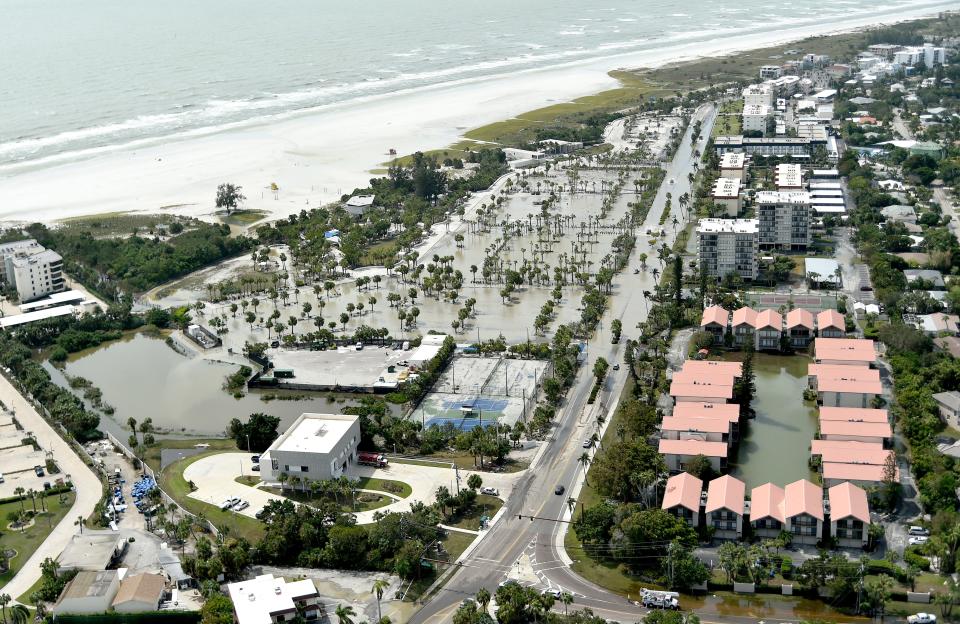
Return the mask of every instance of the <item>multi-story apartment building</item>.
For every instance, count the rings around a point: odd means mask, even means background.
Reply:
[[[55,252],[50,250],[30,252],[21,252],[5,257],[5,274],[8,282],[16,287],[20,302],[28,302],[55,293],[65,290],[65,281],[63,273],[63,261],[61,256]]]
[[[746,280],[754,280],[757,275],[758,245],[758,232],[759,225],[757,219],[715,219],[700,219],[697,229],[699,244],[698,257],[702,268],[708,275],[719,279],[734,272]]]
[[[745,105],[742,114],[742,128],[744,132],[766,132],[768,123],[772,113],[771,107],[766,105],[752,105]]]
[[[755,84],[747,87],[743,90],[742,94],[745,108],[749,106],[773,106],[773,92],[770,86],[766,84]]]
[[[0,243],[0,282],[7,283],[12,283],[6,272],[6,259],[18,253],[24,253],[28,254],[43,251],[44,247],[33,239],[23,240],[5,243]]]
[[[759,240],[759,247],[793,250],[805,250],[811,242],[810,225],[811,202],[809,193],[801,191],[789,192],[761,191],[756,194],[756,213],[758,218]]]

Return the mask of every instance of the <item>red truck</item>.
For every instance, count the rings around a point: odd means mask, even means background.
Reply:
[[[382,454],[370,452],[358,452],[358,464],[374,466],[380,468],[385,468],[388,464],[387,458]]]

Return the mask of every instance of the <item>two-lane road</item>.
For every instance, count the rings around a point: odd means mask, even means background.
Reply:
[[[601,355],[612,364],[623,361],[622,344],[611,344],[610,321],[621,318],[626,336],[647,316],[642,291],[654,289],[654,280],[648,272],[634,274],[628,269],[616,279],[607,312],[588,347],[588,362],[581,367],[558,418],[542,462],[519,481],[506,505],[507,511],[448,581],[410,621],[417,624],[448,622],[464,598],[471,597],[483,586],[492,592],[531,545],[542,553],[537,560],[538,571],[543,574],[550,584],[575,593],[577,605],[590,606],[598,612],[619,613],[613,619],[635,619],[638,611],[621,598],[580,578],[562,563],[563,558],[556,545],[563,524],[557,522],[567,510],[567,500],[572,487],[584,479],[579,459],[583,451],[582,441],[595,431],[595,421],[584,413],[593,383],[592,364]],[[696,147],[690,145],[690,128],[667,169],[665,179],[637,239],[636,255],[643,252],[655,259],[656,253],[642,232],[648,228],[658,228],[668,192],[672,194],[675,213],[682,223],[687,216],[677,206],[678,197],[691,189],[686,175],[693,170],[694,149],[703,150],[715,120],[716,110],[713,105],[703,105],[696,113],[692,122],[702,120],[702,131]],[[626,380],[626,370],[610,371],[603,396],[609,405],[618,398]],[[668,218],[666,243],[670,246],[675,236]],[[568,491],[557,496],[555,487],[562,483]],[[539,520],[519,519],[520,514],[544,519]]]

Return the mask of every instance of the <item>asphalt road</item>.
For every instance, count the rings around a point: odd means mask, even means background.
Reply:
[[[582,441],[595,431],[595,420],[585,410],[593,382],[592,363],[602,356],[612,364],[623,361],[622,344],[611,344],[610,323],[615,317],[622,320],[625,338],[635,334],[636,324],[646,318],[647,308],[642,291],[653,290],[654,281],[649,271],[635,274],[629,268],[616,278],[607,311],[587,350],[587,362],[582,365],[558,418],[542,461],[520,479],[506,505],[507,511],[482,540],[445,585],[411,620],[414,624],[448,622],[464,598],[472,597],[482,586],[493,592],[526,551],[535,553],[537,576],[543,580],[542,587],[559,587],[574,594],[576,608],[588,606],[601,616],[618,621],[636,621],[646,610],[634,607],[626,600],[579,577],[568,568],[557,544],[565,524],[557,521],[567,512],[567,497],[574,493],[583,473],[578,460],[583,451]],[[656,252],[642,233],[648,228],[658,228],[667,192],[673,193],[673,212],[681,222],[676,231],[682,229],[687,214],[677,206],[677,199],[691,188],[686,176],[692,171],[694,159],[688,130],[676,154],[666,169],[665,180],[640,231],[634,256],[646,252],[650,258],[649,264],[656,266]],[[618,398],[628,375],[626,370],[611,371],[599,400],[609,406]],[[714,105],[703,105],[695,114],[689,128],[697,120],[704,120],[698,148],[703,151],[716,117]],[[675,234],[668,218],[666,244],[672,244]],[[559,483],[568,489],[563,495],[555,495],[554,490]],[[519,514],[540,519],[518,519]]]

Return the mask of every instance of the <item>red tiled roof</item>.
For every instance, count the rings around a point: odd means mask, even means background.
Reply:
[[[694,512],[699,512],[700,502],[703,483],[700,479],[686,472],[668,478],[662,504],[662,509],[670,509],[677,506],[681,506]]]
[[[808,480],[799,480],[787,485],[784,491],[785,495],[785,518],[791,518],[804,513],[820,520],[824,518],[822,489]]]
[[[703,327],[709,324],[717,324],[726,327],[729,319],[729,312],[725,309],[719,306],[710,306],[704,309],[700,326]]]
[[[725,509],[742,516],[744,509],[745,483],[729,475],[725,475],[711,481],[708,485],[708,494],[705,512],[709,513],[720,509]]]
[[[787,313],[786,318],[786,325],[788,329],[799,326],[808,328],[812,330],[815,327],[813,314],[808,310],[801,308],[796,308]]]
[[[828,499],[830,503],[831,517],[832,521],[845,518],[854,518],[860,520],[866,524],[870,523],[869,507],[866,493],[863,489],[848,482],[844,482],[828,489]]]

